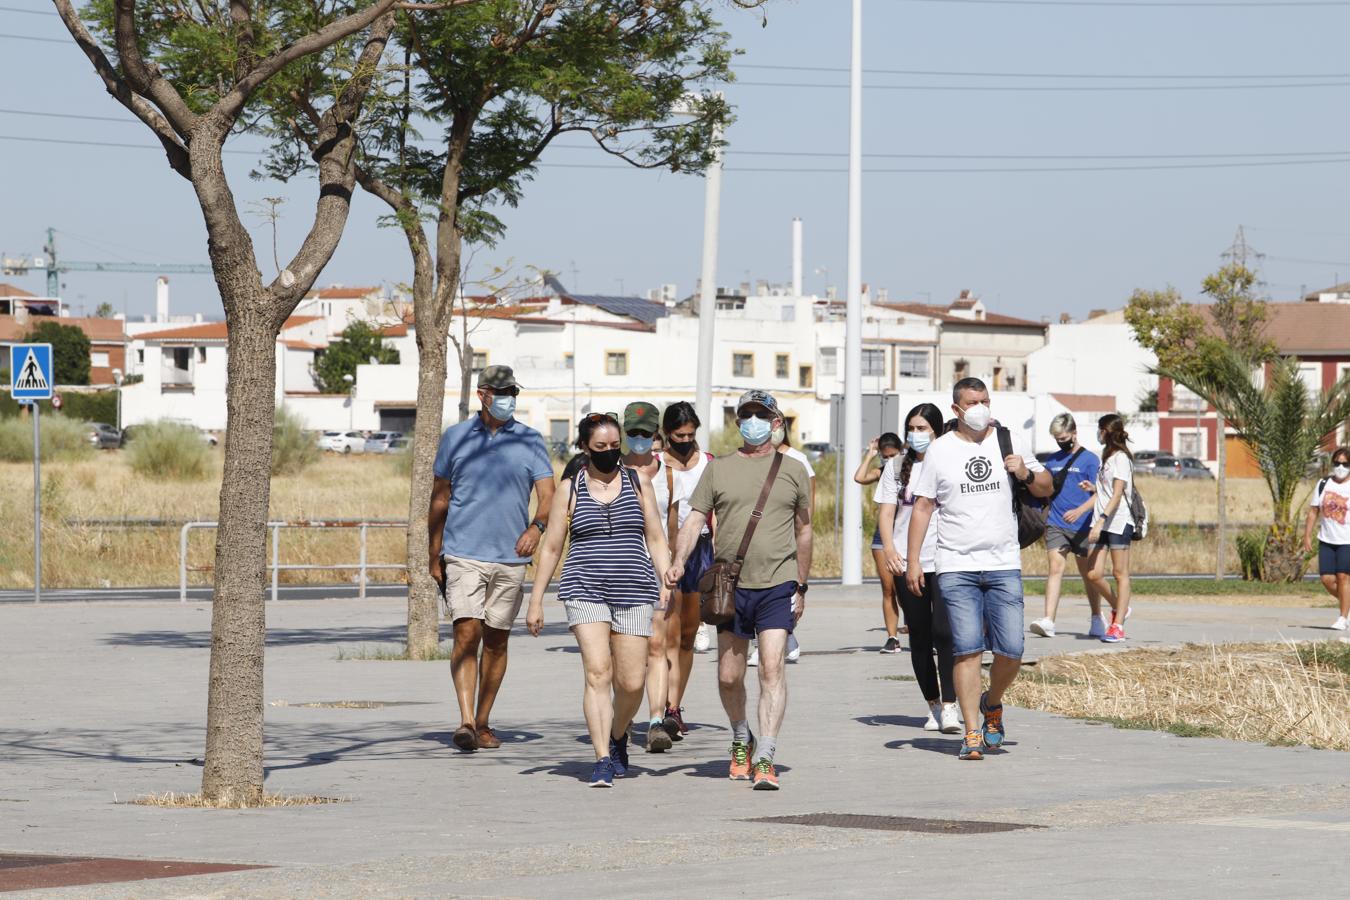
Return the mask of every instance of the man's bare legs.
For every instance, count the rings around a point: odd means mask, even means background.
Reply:
[[[982,691],[981,666],[982,653],[975,653],[955,658],[953,679],[967,731],[976,730],[973,724],[980,721],[980,699]],[[987,693],[987,704],[991,707],[1000,706],[1004,692],[1014,681],[1020,669],[1020,661],[995,654],[990,672],[990,686]]]

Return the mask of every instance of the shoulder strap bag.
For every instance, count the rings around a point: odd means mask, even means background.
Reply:
[[[1033,498],[1013,474],[1009,472],[1008,477],[1011,486],[1012,502],[1012,510],[1017,526],[1018,540],[1020,548],[1027,548],[1043,538],[1046,530],[1047,516],[1046,508]],[[1003,458],[1013,454],[1010,431],[999,424],[996,428],[998,441]]]
[[[730,563],[718,562],[709,567],[701,577],[698,586],[701,594],[700,605],[701,618],[704,623],[715,626],[731,622],[735,614],[735,592],[746,554],[774,482],[781,467],[783,455],[775,452],[769,471],[740,543],[734,561]]]

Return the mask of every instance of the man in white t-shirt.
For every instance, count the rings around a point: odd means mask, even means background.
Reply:
[[[921,550],[936,503],[943,509],[937,524],[936,573],[939,597],[951,626],[955,685],[967,730],[959,758],[979,761],[985,750],[1001,747],[1005,735],[1001,699],[1018,674],[1023,650],[1023,601],[1020,548],[1010,479],[1014,479],[1036,497],[1048,497],[1053,491],[1052,476],[1009,435],[1012,452],[1004,457],[1000,448],[999,427],[992,424],[989,391],[979,378],[963,378],[953,388],[953,408],[957,421],[956,428],[934,441],[928,449],[923,470],[913,490],[915,501],[908,532],[906,577],[910,591],[921,594],[924,584]],[[989,691],[981,695],[981,658],[986,647],[994,652]],[[980,731],[971,730],[978,711],[984,717]]]

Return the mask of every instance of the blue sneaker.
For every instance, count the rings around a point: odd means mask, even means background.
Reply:
[[[615,771],[611,758],[607,757],[595,762],[588,786],[594,788],[612,788]]]
[[[981,695],[980,702],[980,710],[983,717],[982,730],[983,740],[986,747],[992,749],[1000,748],[1005,738],[1006,732],[1003,723],[1003,706],[991,707],[986,705],[987,692]]]
[[[629,764],[629,736],[627,731],[621,739],[611,738],[609,745],[609,754],[614,776],[623,777],[627,775]]]

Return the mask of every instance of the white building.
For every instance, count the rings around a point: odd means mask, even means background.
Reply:
[[[1093,316],[1082,322],[1050,325],[1047,344],[1029,354],[1027,389],[1085,395],[1109,395],[1115,399],[1110,411],[1136,413],[1144,397],[1157,389],[1157,376],[1150,373],[1157,362],[1156,356],[1137,342],[1130,326],[1125,321],[1122,309]]]

